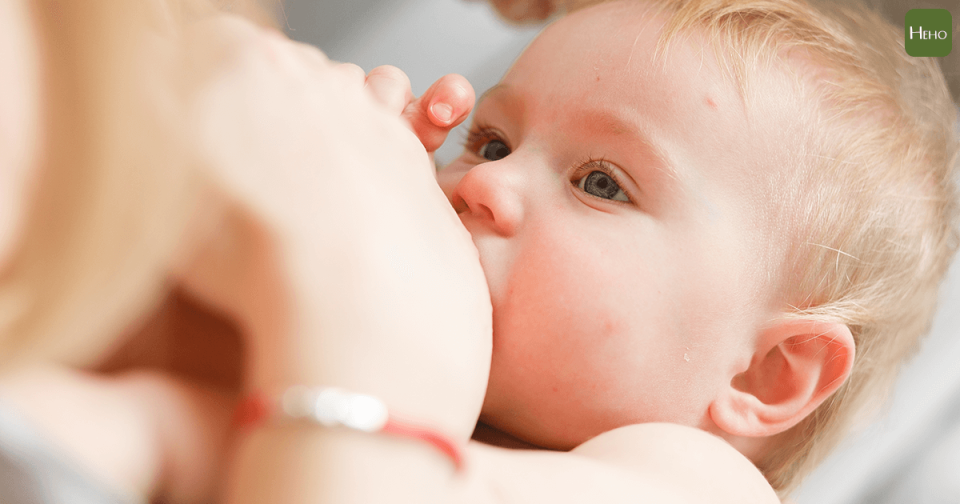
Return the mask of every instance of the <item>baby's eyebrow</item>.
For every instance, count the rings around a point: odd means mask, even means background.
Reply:
[[[474,108],[478,107],[484,100],[493,95],[504,92],[509,92],[510,86],[506,84],[499,83],[489,88],[483,92],[477,100]]]
[[[499,83],[484,92],[477,101],[474,110],[478,110],[483,102],[488,99],[493,99],[497,106],[504,109],[517,119],[522,118],[525,110],[525,99],[522,93],[518,92],[517,88],[512,85],[504,83]]]
[[[671,157],[646,129],[635,111],[631,109],[612,109],[604,107],[594,108],[588,105],[583,108],[576,108],[572,115],[575,123],[582,125],[593,133],[615,137],[629,137],[629,141],[642,145],[642,155],[653,161],[644,164],[654,169],[676,184],[681,184],[683,179]],[[524,115],[525,105],[524,100],[511,84],[499,83],[484,92],[477,101],[475,109],[479,109],[484,100],[491,98],[501,107],[520,117]]]
[[[652,167],[661,172],[671,179],[677,182],[683,181],[680,174],[667,151],[663,148],[643,126],[643,122],[636,118],[635,112],[631,110],[588,109],[579,111],[577,120],[595,133],[617,137],[623,137],[628,136],[630,141],[641,144],[643,148],[643,155],[652,159]]]

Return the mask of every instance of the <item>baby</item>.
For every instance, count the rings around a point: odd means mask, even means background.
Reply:
[[[930,322],[939,283],[956,246],[954,177],[955,110],[938,69],[930,60],[905,56],[900,33],[870,14],[817,10],[800,1],[657,1],[621,0],[578,10],[549,26],[479,103],[463,155],[439,173],[439,181],[477,245],[494,304],[494,343],[490,379],[475,440],[577,452],[625,467],[682,479],[696,473],[695,453],[711,453],[704,437],[651,423],[660,422],[695,428],[722,438],[761,470],[773,488],[785,496],[836,442],[854,414],[885,388]],[[694,485],[709,490],[711,478],[696,476]],[[714,464],[733,459],[727,454],[711,459]]]

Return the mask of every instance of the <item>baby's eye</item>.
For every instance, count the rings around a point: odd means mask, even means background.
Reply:
[[[464,145],[467,150],[488,161],[498,161],[508,156],[512,151],[504,139],[504,136],[496,129],[477,124],[468,133],[466,141]]]
[[[511,152],[510,148],[502,141],[493,139],[480,146],[477,152],[478,155],[489,161],[496,161],[504,158],[510,154]]]
[[[595,170],[580,179],[577,185],[578,188],[591,195],[604,199],[628,202],[630,201],[615,179],[608,174],[602,171]]]

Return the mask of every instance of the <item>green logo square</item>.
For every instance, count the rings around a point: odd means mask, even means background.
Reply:
[[[952,39],[953,25],[951,13],[945,9],[912,9],[905,14],[904,42],[906,51],[910,56],[921,57],[943,57],[949,55],[952,49]]]

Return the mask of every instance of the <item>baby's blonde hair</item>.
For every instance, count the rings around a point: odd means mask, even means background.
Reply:
[[[771,197],[785,203],[778,215],[770,217],[771,241],[789,243],[775,269],[778,290],[783,293],[785,317],[845,323],[852,331],[856,344],[856,361],[848,381],[832,396],[795,427],[777,436],[771,449],[755,462],[781,496],[786,495],[835,446],[857,416],[888,391],[904,359],[916,349],[919,338],[929,330],[940,284],[957,247],[957,111],[935,59],[909,57],[903,49],[903,33],[865,9],[806,3],[802,0],[652,0],[653,9],[667,20],[659,45],[662,56],[673,39],[696,32],[714,45],[721,65],[749,103],[752,70],[759,65],[773,64],[792,72],[810,108],[798,111],[801,134],[791,150],[795,167],[771,167],[769,180],[761,181]],[[603,1],[572,2],[573,10]]]

